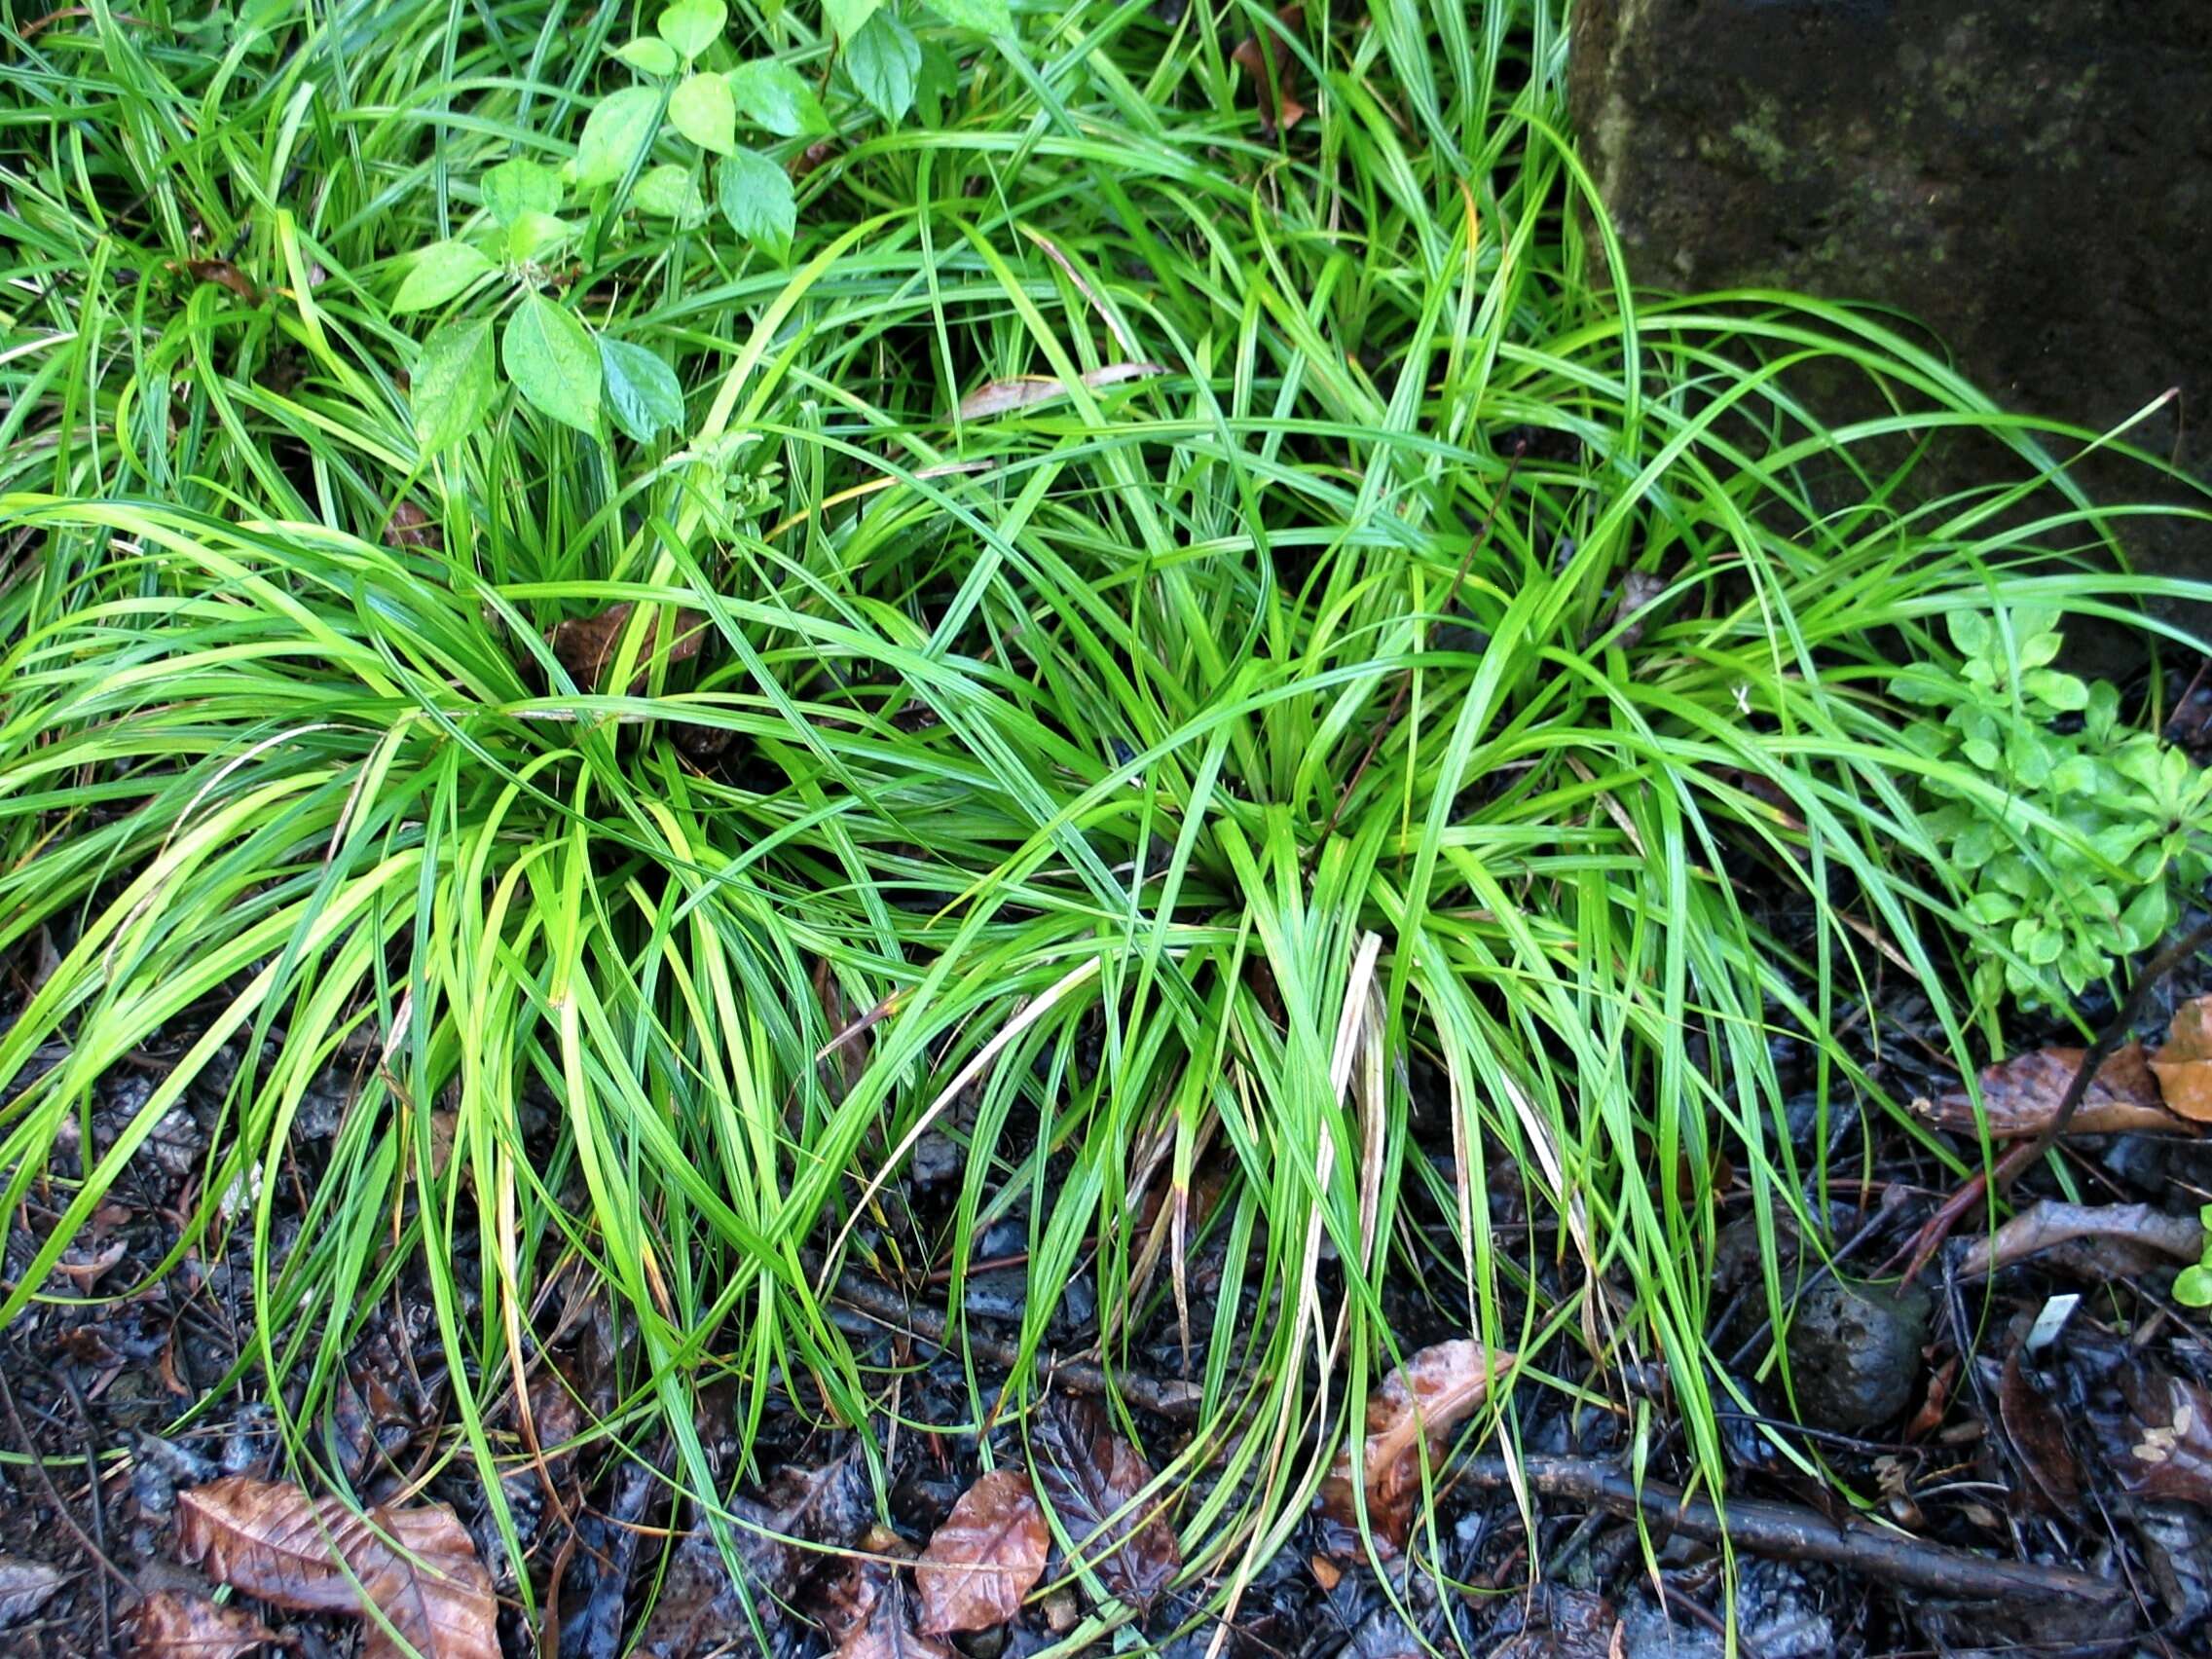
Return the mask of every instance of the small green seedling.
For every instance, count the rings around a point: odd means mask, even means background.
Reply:
[[[2200,1208],[2199,1219],[2205,1233],[2201,1262],[2183,1269],[2177,1277],[2174,1287],[2175,1298],[2185,1305],[2197,1308],[2212,1307],[2212,1202]]]

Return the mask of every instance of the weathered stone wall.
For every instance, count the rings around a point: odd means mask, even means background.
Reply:
[[[2184,399],[2135,430],[2133,440],[2212,479],[2212,0],[1574,0],[1571,74],[1581,145],[1640,282],[1685,290],[1761,283],[1897,306],[1922,319],[1954,350],[1967,375],[2010,408],[2107,428],[2178,385]],[[2138,548],[2148,563],[2212,577],[2212,536],[2168,526]],[[2142,493],[2139,469],[2091,468],[2088,483]]]

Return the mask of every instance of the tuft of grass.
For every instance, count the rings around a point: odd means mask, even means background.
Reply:
[[[1696,1467],[1719,1490],[1712,1265],[1724,1209],[1753,1216],[1777,1322],[1791,1293],[1780,1230],[1825,1234],[1827,1158],[1794,1151],[1772,1038],[1812,1046],[1823,1116],[1854,1099],[1898,1112],[1839,1033],[1889,973],[1920,980],[1962,1062],[1993,1014],[1953,1000],[1955,951],[1988,948],[1921,817],[1917,781],[1991,790],[1904,747],[1886,688],[1900,659],[1948,664],[1946,614],[2007,604],[2122,618],[2187,587],[2116,569],[2135,508],[2086,501],[2054,457],[2092,436],[2007,415],[1867,312],[1761,292],[1676,299],[1632,292],[1562,127],[1565,35],[1556,5],[1390,6],[1366,29],[1306,17],[1289,45],[1312,113],[1267,143],[1231,52],[1271,14],[1096,3],[1033,14],[991,42],[912,19],[958,68],[940,116],[891,127],[831,88],[832,152],[804,173],[790,257],[599,201],[571,272],[500,279],[456,307],[491,320],[535,287],[679,368],[685,427],[650,445],[571,431],[504,393],[483,430],[424,455],[404,389],[425,328],[390,307],[408,254],[481,222],[480,174],[510,155],[566,156],[596,92],[622,83],[613,16],[518,0],[129,19],[104,8],[10,35],[0,151],[8,260],[0,460],[0,954],[47,935],[61,960],[0,1037],[0,1204],[36,1246],[0,1307],[20,1313],[125,1164],[188,1089],[235,1063],[183,1252],[227,1248],[250,1266],[257,1349],[295,1457],[329,1481],[316,1427],[343,1353],[395,1285],[426,1285],[455,1386],[455,1436],[513,1545],[490,1413],[535,1360],[541,1293],[570,1272],[598,1282],[636,1333],[616,1409],[590,1432],[628,1448],[672,1436],[686,1489],[719,1510],[695,1401],[726,1378],[748,1430],[785,1394],[856,1430],[880,1426],[890,1395],[828,1314],[837,1272],[949,1269],[948,1307],[986,1229],[1025,1226],[1030,1305],[1005,1413],[1035,1397],[1049,1314],[1088,1274],[1109,1368],[1152,1369],[1168,1320],[1205,1390],[1203,1428],[1168,1467],[1199,1614],[1228,1605],[1300,1517],[1374,1382],[1424,1323],[1526,1353],[1668,1366]],[[129,1124],[80,1169],[99,1078],[165,1029],[199,1035]],[[294,1114],[333,1064],[358,1084],[291,1232]],[[2013,456],[2016,482],[1925,499],[1917,463],[1962,427]],[[933,1129],[965,1152],[950,1224],[923,1231],[902,1199],[902,1161]],[[736,34],[820,81],[832,51],[811,9],[740,10]],[[610,669],[580,683],[544,636],[620,601],[634,606]],[[1014,376],[1054,376],[1060,395],[972,420],[962,398]],[[1888,415],[1826,425],[1800,388],[1843,378]],[[1210,1306],[1183,1266],[1209,1241],[1227,1244]],[[1534,1221],[1500,1232],[1490,1198],[1506,1187]],[[670,649],[687,610],[707,635],[695,658]],[[1470,1434],[1515,1426],[1508,1389]],[[1579,1386],[1548,1360],[1520,1388]]]

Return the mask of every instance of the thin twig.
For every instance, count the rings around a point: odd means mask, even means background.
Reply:
[[[102,1560],[106,1559],[106,1531],[102,1479],[92,1422],[83,1394],[59,1364],[49,1367],[50,1374],[67,1394],[80,1429],[82,1451],[89,1483],[88,1502],[92,1519],[92,1537]],[[98,1609],[102,1653],[114,1652],[113,1599],[104,1578],[99,1581]]]
[[[45,1465],[43,1455],[30,1435],[19,1412],[4,1367],[0,1367],[0,1405],[4,1405],[9,1423],[24,1451],[30,1467],[57,1518],[90,1558],[135,1598],[139,1593],[138,1586],[114,1564],[94,1540],[85,1531],[61,1497]]]
[[[1659,1539],[1672,1531],[1712,1544],[1725,1540],[1750,1554],[1831,1565],[1890,1583],[1966,1600],[2113,1601],[2124,1594],[2123,1586],[2068,1568],[2001,1561],[1919,1539],[1857,1519],[1837,1521],[1804,1506],[1759,1499],[1730,1498],[1723,1516],[1713,1504],[1653,1480],[1638,1481],[1621,1468],[1592,1459],[1564,1456],[1530,1456],[1519,1460],[1519,1472],[1529,1487],[1549,1496],[1586,1503],[1627,1518],[1641,1518]],[[1500,1457],[1475,1457],[1453,1472],[1486,1490],[1512,1489],[1515,1469]]]
[[[871,1334],[886,1327],[904,1331],[924,1344],[945,1350],[957,1346],[994,1365],[1011,1370],[1019,1360],[1019,1345],[998,1341],[970,1330],[952,1338],[944,1315],[910,1304],[898,1290],[849,1272],[840,1277],[833,1296],[847,1307],[830,1310],[833,1321],[852,1334]],[[1065,1360],[1050,1369],[1052,1382],[1071,1391],[1095,1396],[1114,1395],[1160,1418],[1183,1421],[1195,1420],[1203,1399],[1203,1388],[1196,1383],[1127,1372],[1110,1373],[1091,1363]]]

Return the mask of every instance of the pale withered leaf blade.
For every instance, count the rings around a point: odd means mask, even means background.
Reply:
[[[1021,376],[988,383],[961,399],[957,417],[964,422],[977,421],[1019,410],[1068,394],[1068,383],[1052,376]],[[1166,366],[1146,362],[1119,362],[1088,371],[1080,377],[1081,384],[1092,389],[1167,373]]]

